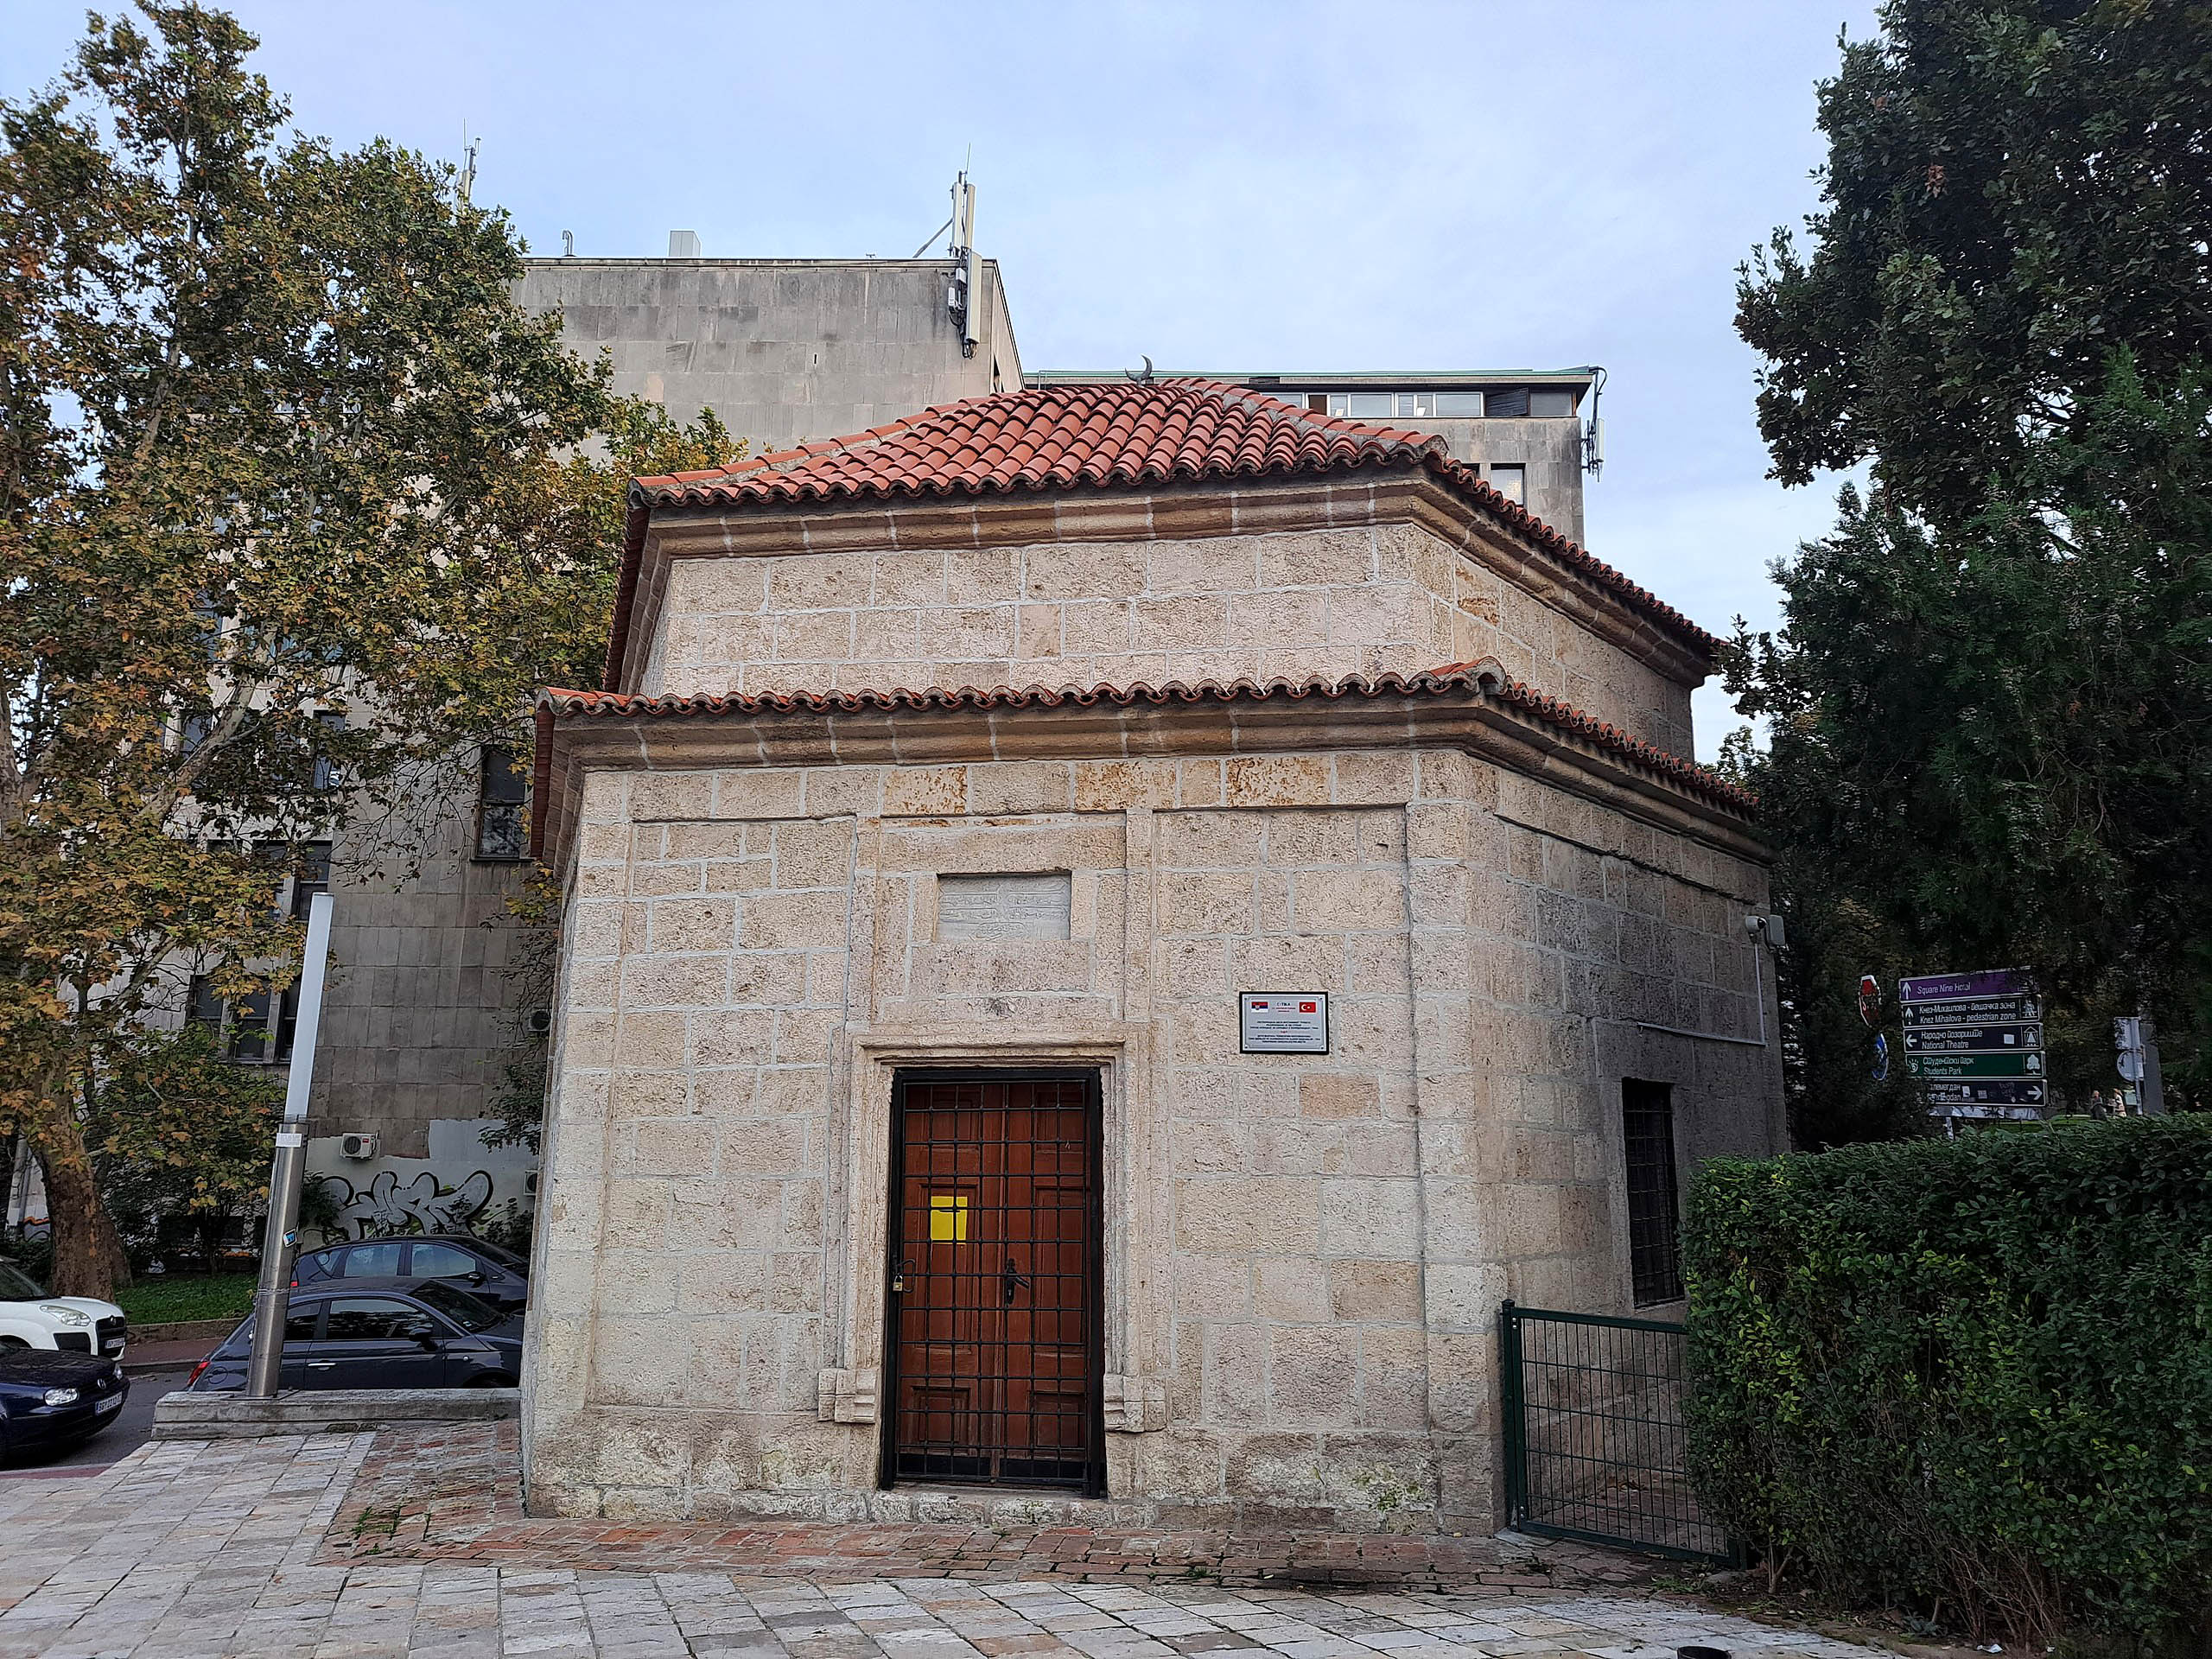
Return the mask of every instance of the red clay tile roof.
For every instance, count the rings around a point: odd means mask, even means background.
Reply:
[[[979,711],[1118,705],[1259,702],[1278,698],[1332,702],[1350,698],[1413,697],[1473,694],[1497,700],[1614,755],[1647,768],[1694,795],[1741,814],[1754,811],[1757,798],[1707,769],[1630,736],[1563,702],[1505,678],[1494,663],[1453,664],[1407,677],[1390,671],[1373,677],[1221,682],[1135,683],[1127,686],[929,689],[648,696],[594,690],[545,690],[537,697],[540,725],[533,847],[543,835],[550,756],[545,736],[550,718],[563,715],[623,718],[709,716],[718,715],[887,713],[937,709]]]
[[[1137,383],[1047,385],[941,405],[867,432],[743,461],[725,467],[637,480],[632,487],[623,568],[604,684],[612,689],[626,644],[645,527],[654,508],[823,504],[1190,481],[1316,475],[1362,469],[1427,469],[1510,529],[1709,657],[1718,639],[1483,482],[1476,468],[1451,458],[1442,437],[1332,417],[1228,383],[1188,378]]]
[[[1407,464],[1447,453],[1443,439],[1408,430],[1369,426],[1316,413],[1243,387],[1196,378],[1115,385],[1039,387],[939,406],[865,433],[740,461],[728,467],[637,480],[636,488],[655,505],[839,501],[1311,474],[1376,462]]]

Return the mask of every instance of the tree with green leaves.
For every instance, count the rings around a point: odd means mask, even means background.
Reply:
[[[296,969],[300,929],[272,905],[278,881],[308,840],[405,838],[410,804],[451,791],[454,757],[517,732],[536,684],[585,675],[601,649],[619,538],[606,531],[607,467],[581,446],[616,417],[605,374],[561,349],[556,320],[525,316],[512,298],[522,251],[505,215],[466,200],[450,168],[379,141],[345,153],[289,129],[285,105],[246,64],[254,40],[219,10],[144,0],[139,21],[93,19],[71,66],[53,88],[0,110],[0,667],[10,691],[0,765],[0,1133],[26,1130],[44,1169],[54,1224],[56,1291],[102,1295],[128,1270],[99,1198],[86,1126],[149,1019],[181,1006],[185,976],[205,975],[220,995],[283,983]]]
[[[1871,486],[1845,493],[1838,530],[1778,569],[1786,622],[1776,635],[1741,634],[1731,681],[1743,711],[1768,720],[1771,747],[1753,764],[1799,948],[1792,967],[1801,1133],[1818,1141],[1896,1124],[1899,1102],[1867,1075],[1868,1037],[1853,1015],[1858,974],[2023,964],[2037,971],[2072,1041],[2056,1055],[2063,1082],[2113,1084],[2107,1016],[2147,1008],[2158,1017],[2171,1075],[2188,1084],[2212,1000],[2212,375],[2204,355],[2212,336],[2212,11],[2147,0],[1891,0],[1875,39],[1849,43],[1818,105],[1830,152],[1807,250],[1782,232],[1743,274],[1738,326],[1764,360],[1758,418],[1783,482],[1866,464]]]

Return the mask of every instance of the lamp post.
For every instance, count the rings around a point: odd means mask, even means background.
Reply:
[[[296,1239],[304,1158],[304,1132],[324,985],[333,903],[327,891],[311,897],[287,1096],[272,1164],[259,1281],[256,1297],[251,1352],[245,1395],[257,1399],[274,1398],[281,1376],[283,1335],[288,1313],[290,1271]]]

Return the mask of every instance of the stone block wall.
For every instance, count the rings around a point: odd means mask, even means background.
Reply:
[[[311,1134],[321,1138],[359,1131],[378,1134],[387,1156],[427,1158],[433,1122],[479,1123],[488,1119],[523,1038],[518,1023],[529,987],[514,971],[517,934],[507,901],[519,889],[522,865],[472,860],[474,799],[456,791],[434,802],[420,842],[404,859],[380,860],[374,847],[340,846],[333,868],[331,955],[311,1103]],[[470,1170],[440,1168],[441,1181],[453,1185]],[[342,1167],[317,1166],[321,1173],[352,1173]]]
[[[900,1064],[1096,1065],[1103,1077],[1109,1495],[1257,1520],[1291,1512],[1356,1526],[1497,1524],[1496,1313],[1499,1298],[1604,1312],[1628,1309],[1618,1086],[1624,1075],[1676,1084],[1680,1155],[1780,1147],[1775,1051],[1712,1040],[1758,1030],[1740,914],[1765,900],[1758,867],[1454,750],[1405,750],[587,774],[561,995],[525,1432],[531,1505],[537,1512],[859,1514],[901,1501],[878,1491],[890,1075]],[[1068,938],[976,941],[938,937],[937,877],[954,873],[1070,873]],[[1328,1056],[1241,1056],[1237,991],[1329,990],[1333,1044]]]
[[[888,549],[680,558],[672,563],[639,690],[645,695],[1074,683],[1082,685],[1409,673],[1493,657],[1509,675],[1674,753],[1691,753],[1689,690],[1412,523],[1332,530],[1135,542],[1075,540],[969,549]]]

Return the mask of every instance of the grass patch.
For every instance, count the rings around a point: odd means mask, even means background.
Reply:
[[[213,1275],[176,1274],[145,1279],[118,1293],[115,1299],[135,1327],[150,1324],[245,1317],[251,1310],[258,1276],[251,1274],[227,1274]]]

